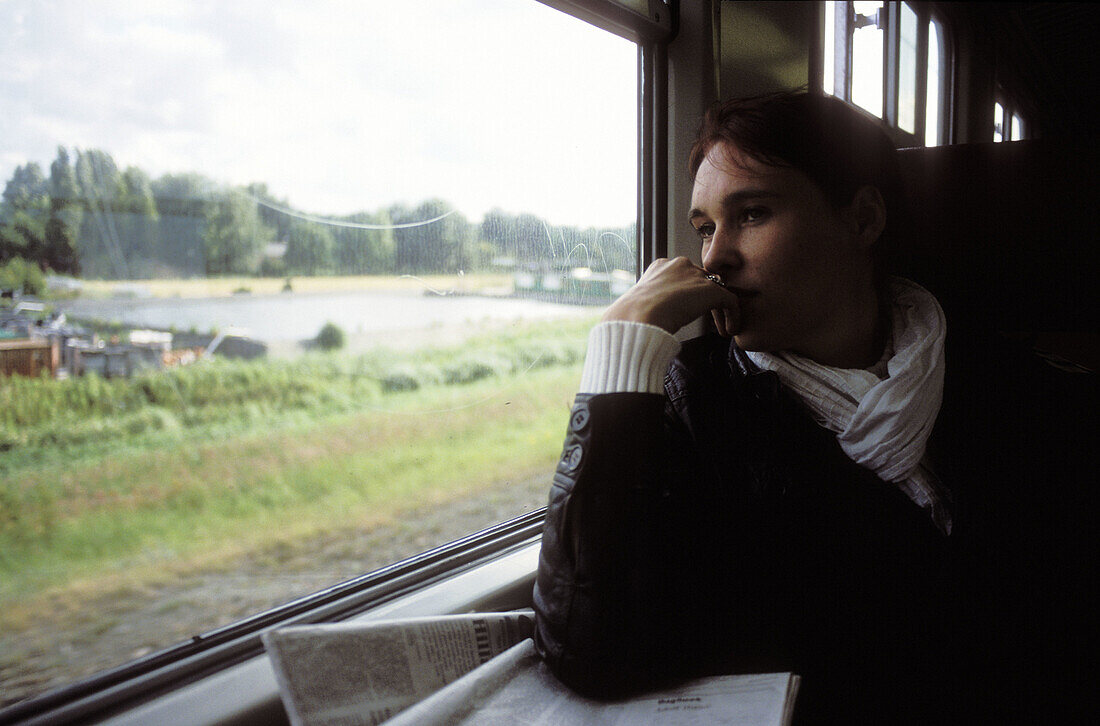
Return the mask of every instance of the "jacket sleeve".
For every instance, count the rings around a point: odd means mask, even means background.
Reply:
[[[658,675],[668,645],[657,582],[663,567],[659,538],[662,485],[674,448],[663,395],[643,393],[578,394],[571,413],[569,428],[551,489],[534,597],[537,618],[536,647],[557,677],[582,693],[609,695],[645,686],[647,679]]]

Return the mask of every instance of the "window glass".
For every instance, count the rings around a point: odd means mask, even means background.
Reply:
[[[1022,140],[1024,138],[1024,126],[1022,118],[1017,114],[1013,112],[1011,123],[1011,140]]]
[[[946,63],[942,63],[942,28],[936,20],[930,20],[928,30],[928,62],[926,100],[925,145],[930,146],[943,144],[942,136],[944,121],[943,116],[944,110],[943,94]]]
[[[1000,142],[1004,140],[1004,108],[999,102],[995,102],[994,109],[994,121],[993,142]]]
[[[852,102],[881,118],[883,113],[884,31],[871,19],[882,10],[882,2],[857,1],[853,3],[857,19],[857,26],[864,22],[863,27],[856,27],[853,33],[852,68]]]
[[[825,16],[823,29],[824,33],[823,50],[823,92],[830,95],[835,95],[835,73],[836,63],[835,35],[836,11],[837,1],[826,1],[824,5]]]
[[[901,3],[900,24],[899,90],[898,107],[898,124],[901,129],[914,134],[916,129],[917,38],[917,16],[907,3]]]
[[[637,46],[536,2],[509,0],[258,0],[152,3],[9,0],[0,4],[0,291],[0,673],[0,699],[5,704],[115,665],[544,505],[592,320],[635,279]]]

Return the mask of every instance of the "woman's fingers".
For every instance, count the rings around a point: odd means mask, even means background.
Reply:
[[[729,308],[717,308],[711,310],[711,314],[718,332],[723,337],[731,337],[737,334],[740,329],[740,322],[738,310]]]
[[[603,316],[603,320],[623,320],[643,322],[659,326],[672,334],[688,323],[712,309],[728,309],[732,311],[729,320],[736,321],[737,297],[719,283],[707,277],[708,272],[683,257],[671,259],[659,259],[654,261],[635,285],[609,307]],[[732,321],[729,327],[735,327]]]

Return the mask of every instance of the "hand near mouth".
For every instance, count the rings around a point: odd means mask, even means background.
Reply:
[[[685,257],[670,259],[656,259],[637,283],[606,310],[602,321],[619,320],[648,323],[673,333],[710,310],[721,333],[728,336],[738,329],[740,317],[736,290],[727,287]]]

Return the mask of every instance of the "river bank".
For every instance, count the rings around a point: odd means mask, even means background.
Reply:
[[[593,306],[566,304],[518,298],[475,295],[425,295],[421,290],[361,290],[306,293],[292,292],[262,296],[244,295],[201,298],[142,298],[76,299],[57,302],[57,309],[71,318],[115,323],[132,328],[204,332],[213,330],[230,331],[289,351],[288,343],[307,344],[327,322],[334,323],[364,345],[374,341],[401,341],[405,334],[415,330],[417,339],[431,338],[422,331],[504,325],[526,321],[544,321],[591,316],[600,308]]]

